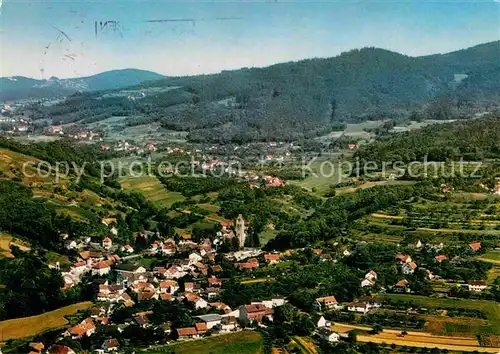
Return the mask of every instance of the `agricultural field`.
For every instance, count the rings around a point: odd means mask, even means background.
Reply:
[[[146,350],[140,352],[146,354],[159,354],[175,352],[177,354],[200,354],[204,353],[219,354],[227,354],[231,353],[246,354],[255,354],[260,353],[262,349],[263,341],[261,337],[256,331],[240,331],[240,332],[212,337],[200,340],[183,342],[176,344]]]
[[[354,330],[358,333],[357,340],[361,342],[370,342],[380,344],[393,344],[399,346],[404,346],[426,348],[436,348],[462,352],[481,352],[494,353],[498,352],[500,348],[484,347],[480,346],[479,341],[474,337],[437,336],[430,333],[409,331],[407,335],[401,336],[401,331],[397,330],[384,329],[383,331],[377,334],[369,334],[372,328],[363,326],[354,326],[336,323],[332,325],[332,329],[340,333],[347,333]]]
[[[289,181],[290,184],[294,184],[309,190],[315,191],[317,194],[322,195],[328,191],[333,185],[346,181],[348,177],[341,170],[337,164],[327,160],[317,161],[310,164],[310,169],[317,175],[311,175],[303,180],[299,180]]]
[[[71,305],[49,312],[48,312],[35,316],[13,319],[0,322],[0,342],[4,342],[8,340],[15,339],[26,338],[31,337],[49,330],[61,328],[68,324],[65,316],[70,315],[80,310],[86,310],[93,304],[90,302],[83,302]]]
[[[28,251],[30,248],[28,244],[27,243],[20,240],[14,238],[10,235],[5,233],[0,233],[0,258],[12,258],[14,257],[11,252],[10,247],[12,245],[19,247],[21,251]]]
[[[448,244],[463,244],[464,240],[496,241],[500,236],[500,219],[498,212],[500,205],[500,199],[488,198],[481,200],[468,200],[456,199],[454,195],[449,197],[421,198],[378,211],[357,221],[352,230],[353,237],[367,241],[399,243],[406,236],[431,242],[446,239]],[[500,252],[491,251],[483,260],[493,263],[500,262],[497,258]]]
[[[312,342],[311,338],[305,337],[293,336],[290,343],[289,343],[288,347],[292,347],[300,349],[300,350],[302,354],[318,354],[318,351],[314,343]]]
[[[381,297],[388,299],[410,302],[417,307],[428,307],[463,308],[480,310],[486,313],[487,321],[472,319],[467,319],[465,323],[462,319],[448,318],[439,318],[439,320],[433,317],[426,323],[426,329],[436,334],[445,334],[450,333],[463,335],[467,334],[471,336],[485,334],[500,335],[500,304],[493,301],[462,299],[452,299],[434,298],[410,295],[390,294],[386,294]],[[432,322],[440,322],[436,324]]]
[[[125,178],[120,181],[123,189],[127,190],[142,193],[146,198],[160,207],[170,207],[174,203],[178,201],[182,201],[186,198],[179,192],[168,191],[155,176],[144,176],[142,177],[129,177]]]
[[[478,259],[487,262],[493,263],[499,265],[500,265],[500,250],[491,250],[489,251],[477,258]]]

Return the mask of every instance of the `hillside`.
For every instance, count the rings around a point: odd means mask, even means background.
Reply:
[[[452,160],[457,161],[461,158],[467,161],[481,161],[485,159],[494,159],[500,157],[500,115],[491,115],[486,117],[474,120],[453,122],[440,125],[438,130],[435,126],[429,126],[419,130],[397,134],[362,147],[355,155],[364,161],[389,162],[402,161],[406,163],[413,161],[423,161],[425,157],[429,161],[441,161]]]
[[[242,142],[253,140],[280,139],[285,140],[322,135],[338,128],[340,121],[355,121],[409,116],[414,109],[432,119],[448,119],[459,116],[466,116],[497,104],[500,90],[500,64],[498,60],[500,42],[492,42],[452,53],[419,57],[411,57],[377,48],[366,48],[345,53],[333,58],[305,60],[274,65],[269,67],[224,71],[219,74],[187,77],[172,77],[140,84],[133,89],[143,92],[145,97],[131,100],[126,97],[109,97],[96,93],[71,97],[64,103],[50,109],[47,114],[54,118],[68,121],[94,121],[113,116],[126,116],[129,126],[158,122],[168,129],[188,132],[191,141]]]
[[[0,100],[13,100],[27,98],[48,98],[58,96],[70,95],[78,91],[89,91],[115,89],[123,88],[141,83],[148,80],[156,80],[164,77],[164,76],[148,71],[133,69],[125,69],[123,70],[114,70],[87,77],[66,79],[60,79],[53,77],[47,80],[39,80],[18,76],[0,78]]]

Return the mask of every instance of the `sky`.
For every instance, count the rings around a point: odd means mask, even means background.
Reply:
[[[54,76],[61,78],[87,76],[113,69],[134,68],[149,70],[172,76],[212,73],[244,67],[265,66],[280,62],[318,57],[331,57],[352,49],[370,46],[383,48],[409,55],[422,55],[448,52],[500,39],[500,0],[450,1],[405,0],[393,1],[378,0],[352,1],[314,1],[308,0],[234,1],[108,0],[0,0],[1,76],[20,75],[39,79]]]

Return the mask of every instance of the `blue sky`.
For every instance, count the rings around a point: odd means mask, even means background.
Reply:
[[[500,39],[500,2],[489,1],[292,1],[187,1],[73,0],[55,1],[33,0],[3,0],[1,11],[1,76],[21,75],[37,78],[87,76],[107,70],[132,67],[151,70],[168,75],[180,75],[218,72],[222,70],[254,66],[264,66],[280,62],[316,57],[331,57],[347,50],[368,46],[379,47],[411,55],[420,55],[446,52]],[[146,21],[194,19],[194,24],[190,22],[148,22]],[[99,21],[119,21],[114,30],[111,23],[101,29]],[[98,32],[95,36],[95,21],[98,21]]]

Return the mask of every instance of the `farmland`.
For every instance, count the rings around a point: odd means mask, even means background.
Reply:
[[[219,354],[237,353],[240,354],[255,354],[260,353],[262,346],[262,338],[258,333],[251,331],[241,331],[236,333],[217,336],[200,340],[184,342],[164,347],[158,347],[153,349],[149,349],[141,352],[147,354],[159,354],[175,352],[177,354],[200,354],[204,353]]]
[[[382,297],[388,299],[410,302],[417,307],[445,307],[464,308],[481,310],[485,312],[487,317],[487,321],[471,321],[464,323],[457,322],[455,319],[447,318],[440,319],[441,325],[436,325],[431,321],[427,324],[433,332],[438,334],[449,333],[468,333],[471,335],[489,334],[496,335],[500,335],[500,305],[492,301],[476,300],[446,299],[442,299],[419,296],[392,294],[387,294]]]
[[[77,304],[71,305],[49,312],[44,313],[40,315],[3,321],[0,322],[0,342],[6,341],[12,339],[17,339],[31,337],[49,330],[63,327],[69,323],[64,316],[72,314],[80,310],[86,310],[93,304],[90,302],[83,302]]]
[[[371,327],[354,326],[339,324],[333,324],[332,329],[340,333],[346,333],[353,330],[358,331],[357,340],[361,342],[370,342],[380,344],[393,344],[399,346],[405,346],[425,348],[436,348],[454,351],[469,352],[477,351],[482,352],[494,353],[498,352],[500,348],[481,347],[477,339],[473,337],[467,337],[437,336],[429,333],[421,332],[408,332],[408,335],[400,336],[401,331],[384,329],[381,333],[371,335],[367,333],[371,331]]]
[[[21,251],[26,251],[30,249],[28,245],[25,243],[19,240],[15,239],[11,236],[7,234],[3,233],[0,233],[0,258],[6,257],[7,258],[13,258],[13,256],[11,252],[10,247],[12,245],[19,247]]]
[[[160,207],[169,207],[177,201],[181,201],[185,199],[180,192],[169,191],[160,183],[156,177],[152,176],[145,176],[141,177],[128,177],[120,181],[123,189],[141,193],[148,199]]]

